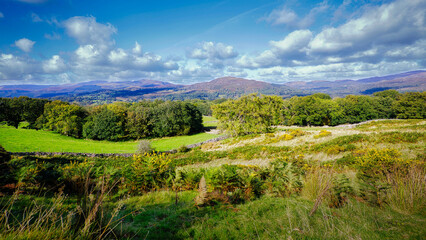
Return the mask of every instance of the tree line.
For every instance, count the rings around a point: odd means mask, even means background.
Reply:
[[[0,122],[5,121],[11,126],[18,127],[20,122],[25,121],[29,122],[28,128],[49,130],[57,132],[61,134],[78,138],[86,138],[98,140],[109,140],[113,141],[144,138],[184,135],[200,132],[203,128],[202,121],[202,114],[195,104],[189,102],[156,100],[154,101],[142,101],[135,103],[126,103],[120,102],[95,106],[84,107],[74,104],[57,100],[53,101],[24,97],[17,98],[0,98]]]
[[[323,126],[325,125],[334,126],[349,123],[355,123],[375,119],[422,119],[426,118],[426,92],[412,92],[400,93],[395,90],[386,90],[384,91],[375,93],[371,96],[363,95],[349,95],[343,98],[332,98],[328,95],[323,93],[317,93],[312,95],[300,97],[296,96],[288,99],[282,99],[276,96],[259,96],[256,94],[247,95],[235,100],[231,100],[212,106],[213,114],[219,121],[219,127],[233,135],[242,135],[252,133],[270,132],[273,125]]]

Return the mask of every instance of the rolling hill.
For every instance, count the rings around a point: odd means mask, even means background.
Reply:
[[[306,95],[317,92],[321,92],[329,94],[333,97],[343,97],[349,94],[371,94],[375,92],[390,89],[395,89],[401,92],[410,91],[426,91],[426,71],[421,70],[391,75],[354,80],[320,81],[305,81],[289,82],[282,84],[276,84],[259,81],[233,77],[226,77],[218,78],[208,82],[197,83],[190,85],[179,85],[167,82],[151,80],[120,81],[116,82],[100,81],[94,81],[78,83],[58,85],[6,85],[0,86],[0,97],[12,97],[25,96],[41,98],[59,99],[71,102],[77,102],[85,104],[110,102],[117,101],[137,101],[143,99],[155,99],[159,98],[168,100],[205,99],[211,100],[221,98],[234,98],[251,93],[257,93],[287,97]]]

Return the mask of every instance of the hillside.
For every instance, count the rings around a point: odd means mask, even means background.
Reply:
[[[151,80],[144,80],[124,81],[113,82],[103,81],[93,81],[69,84],[57,85],[6,85],[0,86],[0,96],[5,97],[11,97],[24,96],[44,98],[49,98],[59,96],[75,96],[106,91],[131,91],[146,90],[148,89],[152,91],[167,89],[179,88],[180,86],[171,83]]]
[[[313,92],[320,92],[327,93],[333,96],[343,97],[349,94],[371,94],[375,92],[390,89],[394,89],[401,92],[410,91],[426,91],[426,71],[412,71],[414,72],[409,72],[392,75],[354,80],[321,81],[311,81],[305,82],[301,81],[284,84],[295,89],[303,90]]]
[[[401,92],[410,91],[426,91],[426,71],[415,71],[398,74],[355,80],[319,81],[305,81],[289,82],[282,84],[275,84],[254,80],[232,77],[224,77],[215,79],[208,82],[202,82],[189,85],[179,85],[167,82],[150,80],[120,81],[118,82],[94,81],[70,84],[56,85],[6,85],[0,86],[0,97],[12,97],[25,96],[41,98],[59,99],[71,102],[77,102],[85,104],[100,103],[119,101],[137,101],[143,99],[155,99],[159,98],[169,100],[201,99],[212,100],[220,98],[234,98],[251,93],[259,93],[269,95],[277,95],[285,98],[295,96],[302,96],[317,92],[321,92],[329,94],[334,97],[336,96],[343,97],[350,94],[371,94],[375,92],[390,89],[395,89]]]
[[[421,120],[396,120],[372,121],[362,124],[333,127],[277,127],[273,133],[242,136],[205,144],[186,152],[163,155],[136,155],[130,158],[118,157],[42,156],[12,156],[12,174],[18,174],[23,179],[19,188],[19,197],[12,198],[12,194],[0,196],[0,206],[14,214],[15,218],[5,218],[0,237],[28,239],[38,233],[50,239],[73,239],[85,232],[79,229],[70,228],[70,222],[78,221],[77,208],[95,215],[93,226],[106,222],[103,227],[114,234],[114,239],[134,238],[139,239],[368,239],[422,239],[426,232],[424,226],[425,216],[424,146],[426,121]],[[32,213],[30,220],[26,221],[27,211]],[[87,182],[101,182],[91,187]],[[16,220],[20,224],[15,227],[11,222]],[[13,199],[13,204],[6,204],[8,199]],[[84,214],[85,227],[89,225]],[[65,224],[52,225],[53,221]],[[91,235],[96,236],[94,226]]]

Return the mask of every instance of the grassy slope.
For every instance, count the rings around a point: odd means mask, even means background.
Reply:
[[[0,126],[0,143],[7,151],[16,152],[38,151],[45,152],[76,152],[99,153],[135,153],[137,146],[137,141],[116,142],[88,140],[84,139],[77,139],[61,135],[53,132],[43,131],[38,131],[30,129],[15,129],[12,127]],[[169,150],[177,148],[183,145],[188,145],[204,141],[218,137],[218,135],[205,133],[201,133],[188,136],[179,136],[152,140],[152,145],[156,150],[161,151]]]
[[[123,222],[123,230],[138,238],[155,239],[349,239],[401,239],[406,238],[419,239],[426,234],[426,230],[422,227],[426,216],[400,214],[388,208],[375,208],[361,202],[353,201],[341,208],[332,208],[322,205],[314,215],[310,217],[309,213],[314,203],[300,197],[280,198],[265,196],[251,202],[234,206],[230,205],[196,208],[193,202],[197,192],[179,192],[179,203],[175,206],[175,194],[171,192],[154,192],[138,197],[133,197],[124,201],[128,211],[136,211],[140,213],[133,217],[126,217]]]
[[[118,217],[124,217],[117,227],[117,233],[125,232],[126,236],[135,239],[423,239],[426,234],[424,210],[414,214],[397,212],[386,205],[380,208],[371,206],[359,198],[354,198],[341,208],[330,208],[323,203],[312,217],[308,215],[315,201],[304,199],[303,195],[286,198],[281,198],[265,195],[258,199],[243,204],[233,205],[224,204],[211,207],[198,208],[194,206],[195,191],[184,191],[179,193],[179,203],[175,204],[175,191],[159,191],[125,199],[123,203],[125,207]],[[260,135],[240,137],[205,145],[199,149],[185,153],[173,154],[172,157],[189,163],[211,161],[212,166],[217,159],[226,164],[248,163],[256,165],[281,157],[304,154],[304,160],[315,160],[335,163],[340,157],[370,148],[394,148],[400,150],[404,159],[424,159],[426,122],[422,120],[402,120],[400,121],[386,121],[374,122],[351,129],[341,128],[302,128],[309,133],[303,136],[298,136],[291,140],[268,141],[283,133],[278,131],[274,136]],[[351,143],[355,148],[342,149],[336,152],[330,150],[350,143],[343,143],[347,137],[356,135],[369,136],[369,138]],[[314,138],[322,129],[327,129],[333,133],[329,137]],[[182,141],[170,139],[175,144],[182,145]],[[109,203],[114,207],[120,201],[114,201]]]
[[[124,219],[125,231],[147,239],[313,239],[422,239],[426,232],[424,226],[426,219],[424,211],[414,214],[400,212],[386,205],[381,208],[371,206],[361,199],[352,199],[341,208],[329,208],[327,204],[322,204],[313,216],[308,216],[315,202],[299,195],[288,198],[279,198],[266,195],[253,201],[237,205],[222,205],[197,209],[194,205],[195,192],[179,192],[179,204],[175,205],[175,194],[169,191],[151,193],[138,197],[133,197],[125,201],[128,210],[140,211],[139,215]],[[204,145],[197,150],[175,156],[180,160],[190,163],[194,161],[208,162],[204,164],[196,164],[195,167],[208,167],[223,164],[239,164],[262,165],[278,157],[305,155],[304,160],[334,162],[337,159],[370,148],[394,148],[400,150],[404,159],[420,159],[424,150],[425,132],[426,128],[424,120],[396,120],[394,121],[380,121],[368,123],[355,128],[295,128],[308,132],[303,136],[298,136],[291,140],[282,140],[270,143],[266,140],[271,138],[264,134],[229,139],[219,142]],[[361,133],[371,138],[354,143],[355,149],[334,151],[328,150],[346,144],[341,143]],[[323,129],[331,131],[332,135],[319,138],[314,137]],[[350,179],[352,175],[351,170],[346,170]],[[283,134],[278,131],[275,136]]]
[[[211,116],[203,116],[203,125],[206,127],[217,127],[217,123],[219,121],[215,118]]]

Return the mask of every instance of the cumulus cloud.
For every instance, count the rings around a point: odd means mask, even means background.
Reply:
[[[30,79],[34,73],[37,73],[39,68],[39,64],[34,60],[22,57],[15,56],[11,54],[0,54],[0,79],[5,80],[19,80]]]
[[[278,41],[271,41],[270,44],[275,50],[277,52],[287,57],[297,58],[297,57],[301,52],[304,56],[304,53],[302,53],[307,51],[306,47],[309,43],[311,40],[313,35],[311,31],[309,30],[299,30],[292,32],[283,39],[284,40]]]
[[[138,55],[142,53],[142,48],[140,44],[139,46],[139,44],[136,40],[134,48],[132,50],[133,54]]]
[[[15,42],[15,46],[19,48],[23,51],[25,52],[29,52],[33,49],[32,48],[36,42],[34,41],[32,41],[26,38],[23,38],[16,41]]]
[[[74,52],[71,57],[71,69],[78,75],[85,75],[95,78],[108,78],[111,76],[115,78],[138,75],[143,76],[148,76],[146,72],[161,72],[178,69],[178,65],[174,61],[168,60],[164,60],[161,56],[147,52],[143,52],[140,44],[136,41],[133,48],[128,50],[116,47],[112,35],[116,33],[117,29],[109,23],[105,24],[97,22],[94,17],[72,17],[63,23],[68,35],[74,38],[81,45]]]
[[[309,45],[311,53],[319,53],[345,55],[360,51],[366,50],[381,45],[396,46],[411,44],[425,37],[426,36],[425,15],[426,1],[414,0],[412,1],[398,1],[367,10],[361,17],[349,21],[341,26],[326,28],[316,36]]]
[[[326,0],[317,6],[311,9],[308,14],[303,17],[299,17],[293,10],[286,7],[287,6],[282,6],[281,8],[275,9],[266,17],[261,19],[274,25],[285,25],[289,27],[300,28],[305,28],[310,26],[315,20],[318,14],[325,12],[329,7]]]
[[[0,54],[0,79],[7,80],[50,79],[64,82],[102,79],[111,80],[145,78],[175,81],[197,82],[228,75],[277,82],[299,80],[320,80],[365,77],[373,75],[381,75],[426,67],[426,11],[426,2],[421,0],[404,1],[398,0],[381,6],[367,5],[343,22],[342,18],[317,31],[307,28],[319,14],[330,8],[325,1],[303,16],[298,16],[293,10],[283,7],[269,14],[268,19],[264,19],[272,24],[289,26],[291,30],[282,37],[269,41],[269,47],[253,53],[239,53],[233,46],[218,42],[202,42],[186,51],[186,58],[167,58],[147,51],[136,41],[133,46],[122,48],[116,45],[113,38],[118,29],[108,23],[100,23],[93,17],[76,16],[55,24],[65,29],[66,35],[76,40],[79,45],[73,52],[59,53],[42,60],[31,59],[28,53],[19,56],[8,54]],[[15,42],[15,46],[26,52],[30,52],[35,42],[24,38]],[[346,0],[336,11],[334,18],[341,18],[341,12],[345,12],[350,0]],[[44,38],[53,39],[62,37],[53,33]]]
[[[66,53],[56,54],[45,60],[36,60],[27,55],[22,57],[9,54],[2,54],[0,61],[0,79],[11,81],[20,80],[43,79],[47,81],[56,81],[65,82],[95,80],[99,79],[110,80],[114,80],[130,78],[157,78],[160,76],[167,76],[167,72],[180,69],[178,63],[172,59],[164,58],[156,54],[148,52],[143,52],[140,44],[136,41],[133,48],[127,49],[120,48],[116,46],[112,36],[117,30],[113,25],[96,22],[95,17],[80,17],[76,16],[58,24],[65,29],[67,34],[76,40],[79,45],[74,51]],[[26,52],[30,52],[35,42],[25,38],[15,41],[15,46]],[[52,39],[61,38],[57,33],[45,34],[45,38]]]
[[[4,15],[1,11],[0,14],[0,18],[4,18]]]
[[[98,23],[94,17],[87,17],[78,16],[67,19],[63,24],[66,30],[67,34],[77,40],[78,43],[83,45],[86,44],[111,44],[111,36],[117,32],[117,29],[109,23],[105,24]]]
[[[66,70],[66,65],[63,59],[58,55],[54,55],[51,59],[44,61],[43,60],[42,67],[45,73],[50,73],[48,74],[55,73],[60,73]]]
[[[232,46],[221,43],[208,42],[204,42],[200,44],[199,45],[199,46],[187,52],[187,57],[195,59],[219,59],[223,60],[226,59],[235,58],[238,54],[234,49]]]
[[[364,12],[357,17],[349,20],[337,27],[328,27],[323,29],[316,35],[308,29],[293,31],[281,40],[269,42],[271,48],[256,55],[243,55],[235,62],[239,66],[255,70],[259,69],[258,73],[262,76],[278,74],[277,76],[299,76],[307,77],[307,73],[325,77],[336,76],[345,76],[345,72],[362,75],[369,71],[371,75],[375,66],[383,72],[393,72],[385,67],[385,63],[396,68],[407,67],[407,69],[422,68],[426,62],[424,58],[426,51],[426,11],[426,2],[418,0],[408,1],[401,0],[379,6],[370,6],[364,9]],[[281,68],[291,69],[291,75],[287,72],[281,72]]]

